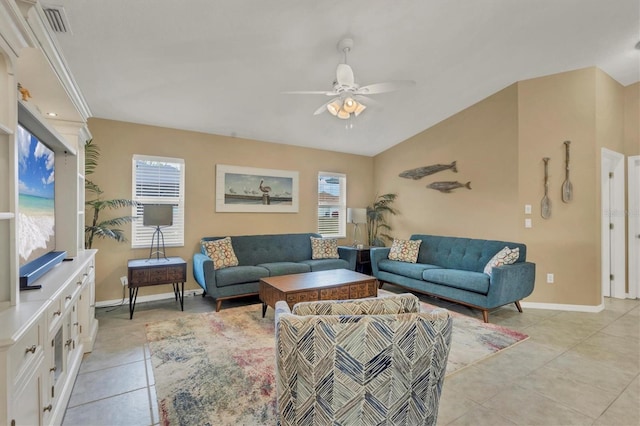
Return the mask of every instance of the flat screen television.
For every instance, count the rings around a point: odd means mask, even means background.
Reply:
[[[56,244],[55,229],[55,153],[26,128],[19,124],[16,133],[18,152],[18,176],[19,180],[18,195],[18,248],[20,272],[20,289],[33,288],[41,288],[30,284],[52,267],[65,258],[65,252],[55,252]],[[54,265],[49,265],[53,261]]]

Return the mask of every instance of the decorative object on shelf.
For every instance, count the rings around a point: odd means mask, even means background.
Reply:
[[[332,99],[326,102],[315,111],[313,115],[318,115],[326,111],[339,119],[346,120],[356,117],[366,109],[364,102],[371,104],[376,102],[366,96],[395,91],[404,87],[415,86],[415,81],[407,80],[397,80],[360,86],[355,80],[353,70],[347,63],[347,55],[353,47],[353,40],[348,37],[339,41],[337,48],[339,52],[344,54],[344,63],[338,64],[332,91],[323,90],[319,91],[289,91],[283,93],[290,94],[317,95],[332,96]]]
[[[460,188],[466,188],[471,190],[471,182],[469,181],[463,184],[457,181],[441,181],[437,182],[434,182],[426,186],[429,188],[437,190],[444,193],[450,193],[454,190]]]
[[[366,207],[368,239],[368,246],[385,246],[385,241],[392,241],[393,237],[386,233],[392,229],[386,220],[386,214],[397,215],[398,211],[394,209],[391,205],[397,197],[397,194],[393,193],[388,193],[376,197],[372,205]]]
[[[452,171],[457,173],[456,161],[454,161],[450,164],[446,165],[442,164],[438,164],[407,170],[399,174],[399,177],[416,180],[418,180],[426,176],[434,174],[438,172],[451,169]]]
[[[29,100],[28,99],[32,97],[30,94],[29,90],[25,88],[19,83],[17,84],[17,88],[21,96],[21,100],[26,102]]]
[[[277,170],[234,166],[217,164],[216,169],[216,212],[256,212],[279,213],[297,213],[299,209],[298,186],[298,171]]]
[[[95,237],[100,238],[112,239],[118,242],[127,242],[123,229],[114,228],[130,222],[135,218],[132,216],[123,216],[100,221],[99,217],[101,212],[106,209],[112,210],[124,207],[130,207],[139,205],[136,201],[128,199],[121,199],[103,200],[102,197],[103,192],[99,186],[90,180],[86,178],[87,175],[93,174],[98,163],[100,152],[98,145],[94,144],[92,138],[84,144],[85,159],[85,187],[86,192],[92,193],[95,198],[86,201],[85,204],[91,216],[91,225],[85,227],[85,249],[91,249]]]
[[[565,180],[562,185],[562,202],[568,203],[572,201],[573,197],[573,188],[572,184],[569,179],[569,172],[570,150],[570,143],[572,142],[568,141],[564,141],[565,149]]]
[[[347,208],[347,222],[354,225],[353,237],[353,241],[352,246],[355,247],[364,246],[360,240],[360,232],[359,225],[367,223],[367,208]]]
[[[549,157],[543,157],[544,167],[544,195],[541,201],[541,215],[543,219],[549,219],[551,216],[551,202],[548,196],[548,189],[549,185],[548,180],[548,163],[550,159]]]

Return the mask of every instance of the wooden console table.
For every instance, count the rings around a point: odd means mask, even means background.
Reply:
[[[187,265],[186,261],[179,257],[169,257],[165,258],[134,259],[128,261],[128,279],[129,297],[130,319],[132,319],[139,288],[141,287],[165,284],[172,284],[174,292],[175,299],[180,301],[181,310],[184,310],[183,304],[184,298],[184,284],[186,280],[187,269]]]

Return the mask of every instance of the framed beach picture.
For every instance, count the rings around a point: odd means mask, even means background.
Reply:
[[[216,212],[257,212],[280,213],[297,213],[299,209],[298,188],[298,171],[291,171],[279,170],[234,166],[217,164],[216,169]]]

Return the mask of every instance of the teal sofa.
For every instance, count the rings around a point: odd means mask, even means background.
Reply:
[[[234,298],[258,294],[260,279],[266,277],[335,269],[346,269],[355,270],[356,262],[356,251],[338,247],[339,259],[312,259],[311,237],[320,238],[321,235],[312,233],[294,234],[230,236],[232,245],[239,264],[235,266],[214,270],[213,262],[201,245],[201,252],[194,254],[193,259],[193,274],[196,281],[204,290],[203,296],[208,295],[216,300],[216,311],[220,310],[222,301]],[[226,237],[204,237],[202,241],[211,241],[221,239]]]
[[[393,284],[416,292],[426,294],[482,310],[484,322],[488,322],[488,310],[513,302],[521,313],[520,300],[530,295],[533,291],[535,279],[535,264],[526,261],[526,245],[518,243],[501,241],[417,234],[410,236],[410,240],[421,240],[418,256],[416,264],[388,259],[390,247],[376,247],[371,249],[372,274],[380,281],[380,288],[385,283]],[[519,257],[516,262],[510,265],[494,267],[490,276],[483,272],[486,264],[505,246],[511,249],[519,248]]]

